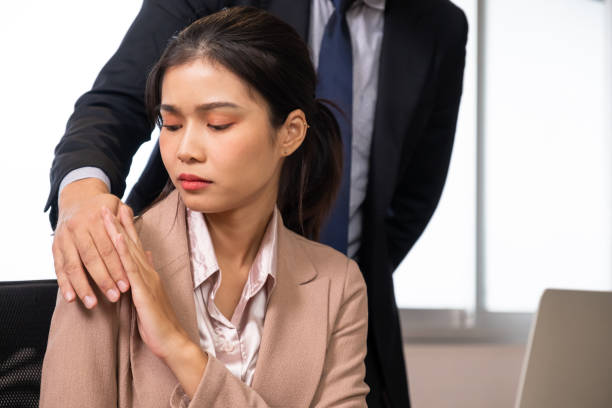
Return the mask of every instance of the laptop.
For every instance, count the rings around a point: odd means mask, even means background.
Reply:
[[[515,408],[612,408],[612,292],[604,292],[548,289],[543,294],[530,335]]]

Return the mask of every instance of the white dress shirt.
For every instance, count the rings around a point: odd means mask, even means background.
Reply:
[[[348,257],[354,257],[360,247],[362,227],[362,205],[365,199],[368,179],[369,163],[376,105],[380,54],[383,35],[385,0],[356,0],[346,12],[347,24],[350,32],[353,57],[353,96],[352,119],[351,175],[349,205]],[[331,0],[313,0],[311,12],[309,39],[314,66],[318,67],[320,48],[326,25],[335,8]]]

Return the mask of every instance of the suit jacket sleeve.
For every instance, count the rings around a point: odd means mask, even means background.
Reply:
[[[60,182],[69,171],[85,166],[98,167],[104,171],[111,181],[111,192],[121,198],[125,189],[125,180],[130,168],[132,157],[142,143],[150,139],[152,127],[146,115],[144,103],[144,90],[148,72],[161,55],[169,38],[198,18],[218,8],[221,0],[144,0],[142,8],[126,34],[118,50],[102,69],[91,90],[80,97],[76,103],[74,111],[68,121],[65,133],[55,150],[55,156],[50,173],[51,189],[45,210],[51,208],[50,219],[53,229],[57,221],[57,195]]]
[[[425,229],[439,201],[445,181],[450,160],[462,90],[463,74],[465,62],[465,48],[467,40],[467,21],[464,14],[460,9],[454,7],[449,10],[443,10],[434,18],[445,28],[438,41],[439,47],[436,58],[437,76],[435,83],[435,97],[432,111],[424,126],[423,131],[412,155],[410,162],[398,179],[399,181],[392,200],[390,215],[386,224],[389,247],[389,257],[393,270],[397,267]]]
[[[57,301],[50,328],[49,339],[42,370],[40,401],[40,407],[105,407],[118,406],[118,401],[126,398],[122,390],[118,390],[118,381],[124,382],[129,373],[129,364],[126,358],[119,356],[128,356],[129,336],[118,336],[121,331],[129,332],[130,317],[129,298],[116,303],[110,303],[98,292],[99,305],[92,310],[87,310],[80,302],[68,304],[58,291]]]
[[[367,328],[367,302],[365,282],[355,262],[349,261],[345,280],[341,306],[335,320],[328,345],[322,375],[310,407],[334,407],[339,408],[366,407],[365,398],[369,390],[364,381]],[[172,408],[237,407],[252,407],[265,408],[269,406],[263,398],[254,390],[232,375],[223,364],[213,357],[209,357],[208,363],[201,381],[191,402],[185,395],[180,386],[177,386],[171,398]]]

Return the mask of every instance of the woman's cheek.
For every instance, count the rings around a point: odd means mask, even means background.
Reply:
[[[172,169],[176,155],[173,149],[172,142],[166,137],[162,134],[159,138],[159,145],[161,157],[165,167],[168,173],[172,175]]]
[[[254,159],[252,156],[254,147],[247,143],[238,139],[229,141],[225,143],[215,145],[211,152],[210,160],[213,160],[226,171],[234,172],[237,171],[242,172],[248,169],[252,168],[252,163]],[[244,174],[244,176],[248,176],[248,174]]]

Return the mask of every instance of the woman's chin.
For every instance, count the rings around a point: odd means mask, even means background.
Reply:
[[[186,207],[193,211],[205,213],[216,213],[223,212],[229,210],[231,206],[219,200],[215,200],[210,197],[204,197],[191,194],[187,192],[180,191],[181,198]]]

